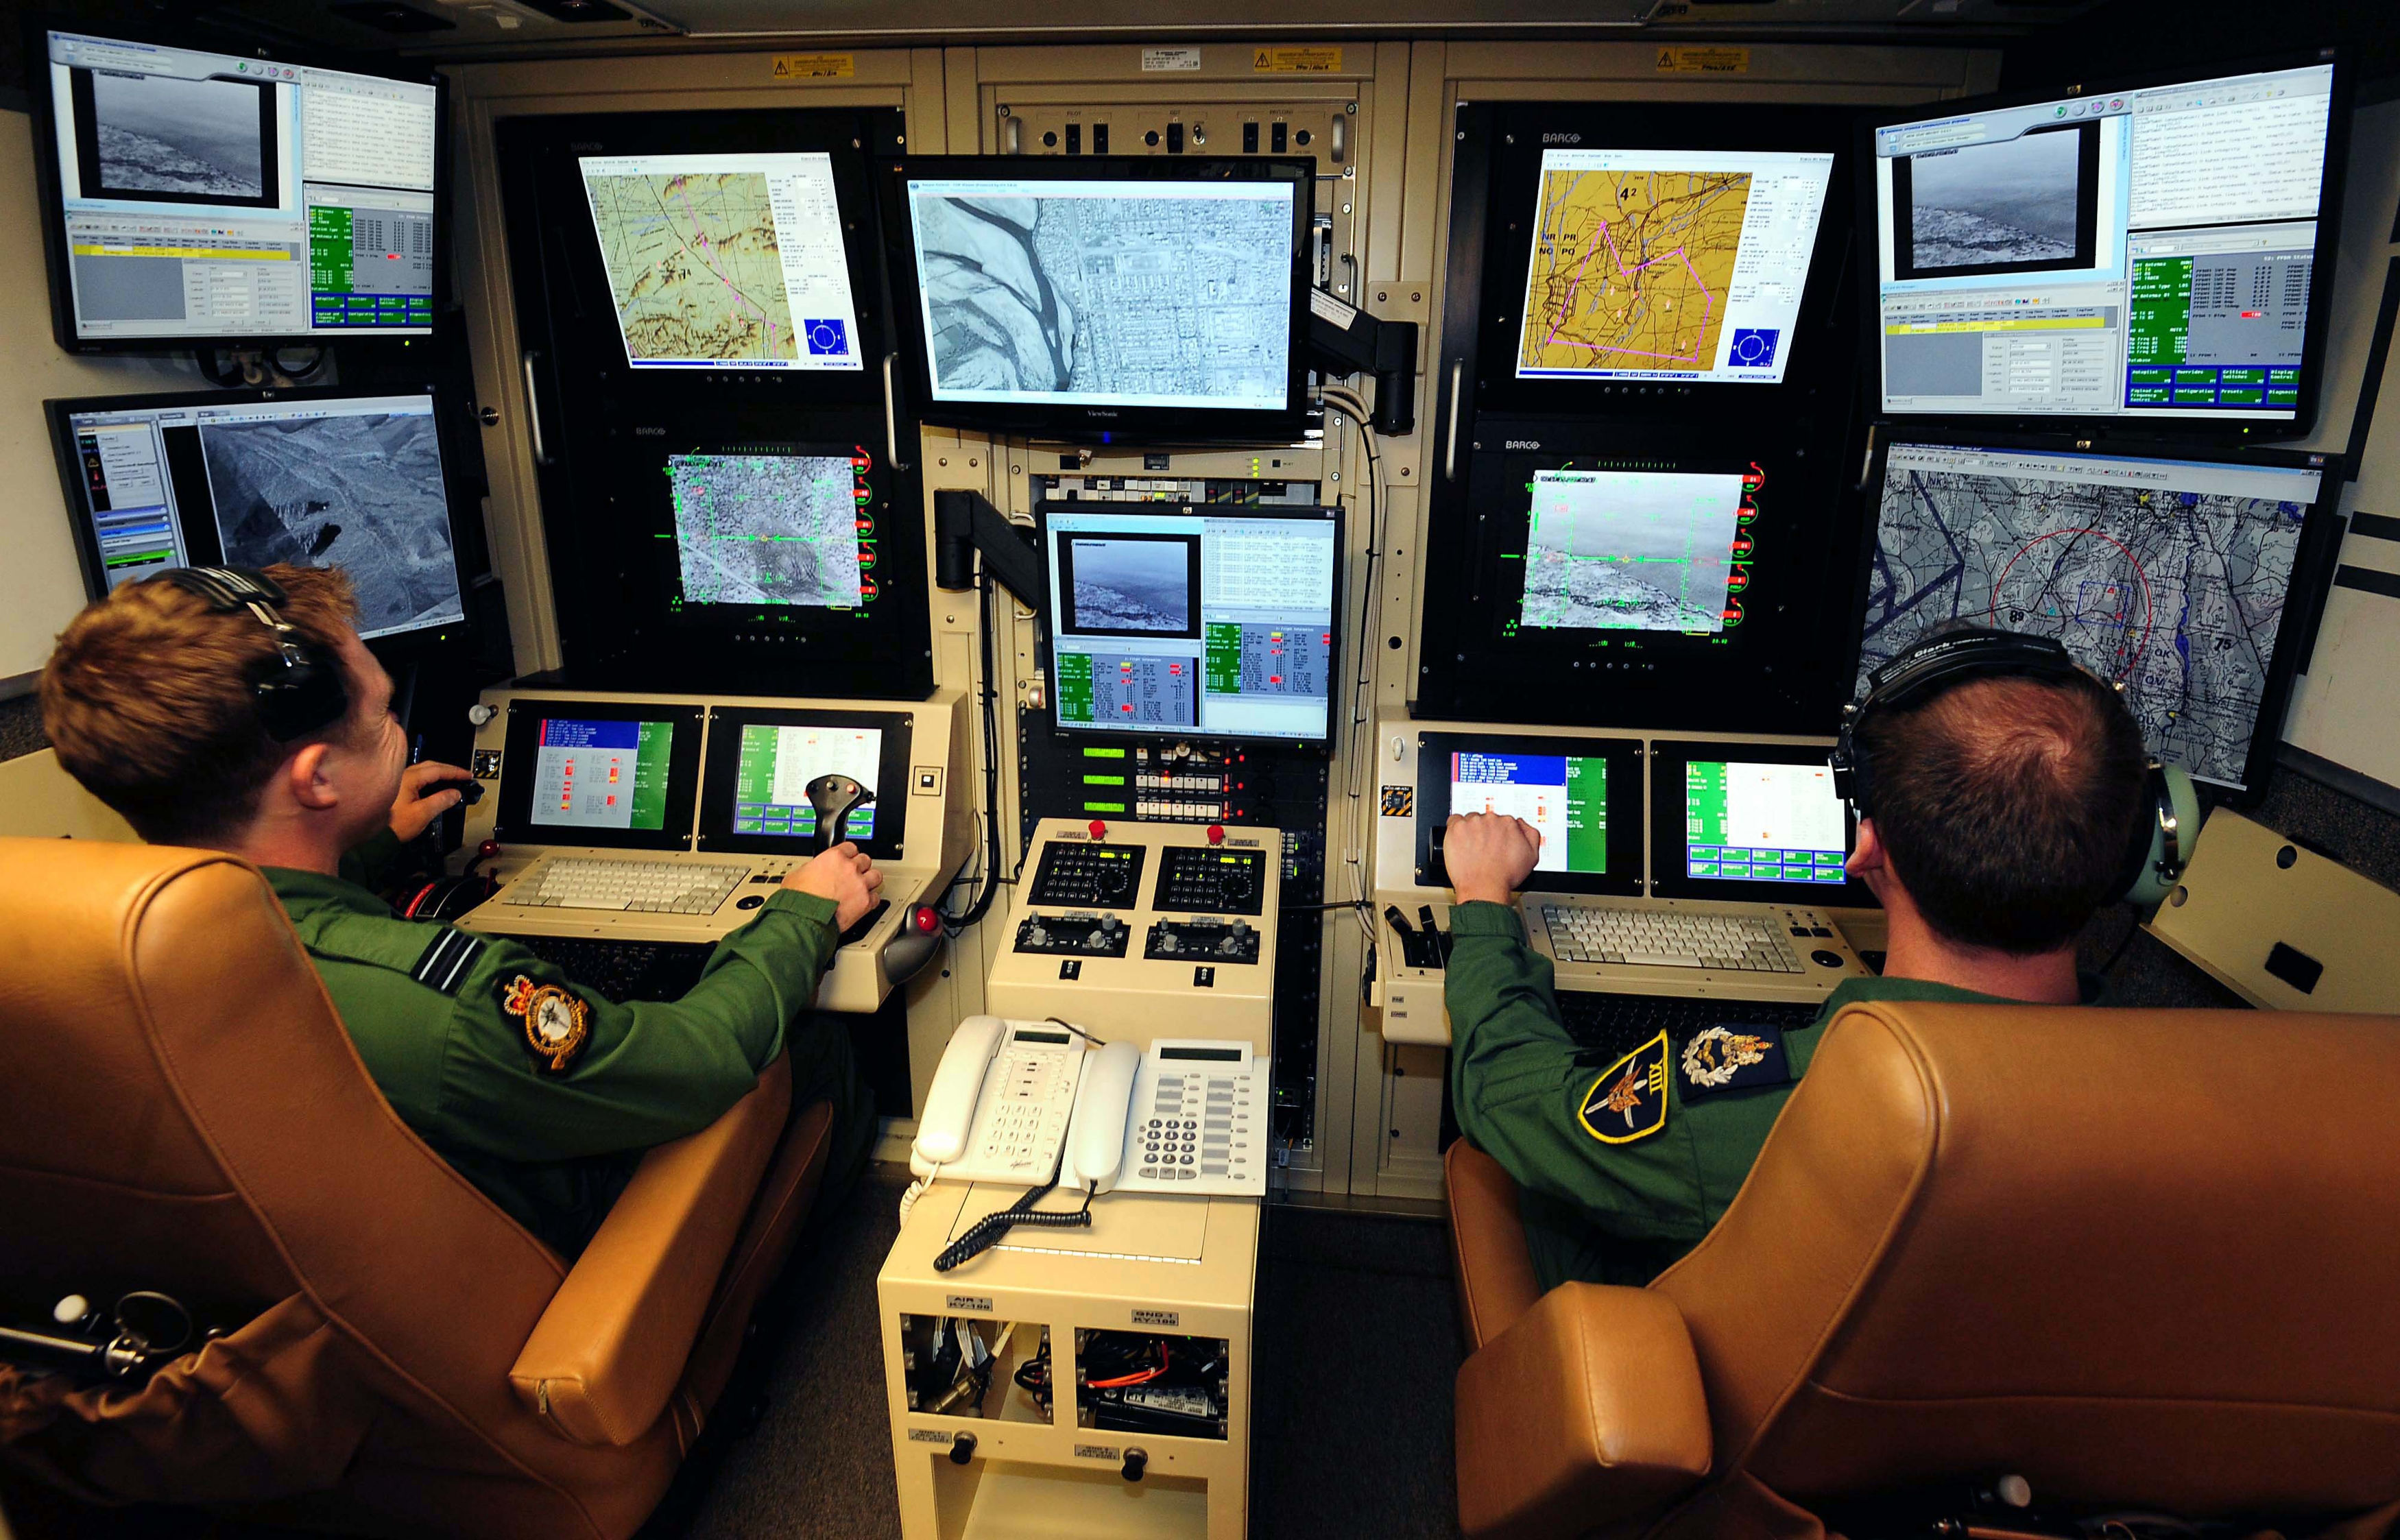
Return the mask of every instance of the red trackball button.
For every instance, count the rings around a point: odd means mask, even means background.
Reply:
[[[1089,837],[1096,841],[1105,838],[1107,831],[1107,825],[1099,819],[1093,819],[1087,825]]]
[[[1210,825],[1207,830],[1207,839],[1211,846],[1221,845],[1224,839],[1224,831],[1221,825]]]
[[[940,929],[941,921],[937,911],[928,906],[917,906],[913,915],[913,922],[919,934],[931,934]]]

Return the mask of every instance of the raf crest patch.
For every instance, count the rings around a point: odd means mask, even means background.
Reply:
[[[564,1074],[581,1054],[589,1040],[589,1004],[560,985],[539,985],[521,974],[502,988],[501,1003],[505,1013],[522,1019],[525,1040],[537,1058],[539,1068],[551,1074]]]
[[[1780,1029],[1771,1026],[1730,1024],[1710,1027],[1693,1035],[1684,1045],[1680,1059],[1682,1087],[1686,1099],[1713,1093],[1766,1085],[1788,1084],[1792,1079]]]
[[[1627,1144],[1659,1132],[1667,1122],[1669,1044],[1664,1032],[1604,1070],[1583,1097],[1578,1115],[1583,1126],[1596,1140],[1610,1144]]]

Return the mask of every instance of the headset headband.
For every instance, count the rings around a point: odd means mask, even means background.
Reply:
[[[281,665],[253,681],[254,699],[262,726],[280,743],[309,736],[344,718],[349,706],[337,664],[324,658],[274,607],[289,601],[285,590],[255,569],[220,566],[170,568],[150,580],[166,582],[197,595],[217,612],[245,609],[271,633]]]

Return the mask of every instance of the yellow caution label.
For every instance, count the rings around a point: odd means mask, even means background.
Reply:
[[[80,256],[115,256],[248,261],[293,261],[291,251],[281,249],[255,250],[161,246],[120,246],[91,244],[79,244],[72,247],[73,254]]]
[[[1736,47],[1697,47],[1665,46],[1657,50],[1655,68],[1657,73],[1743,74],[1749,72],[1751,54],[1750,48]]]
[[[1343,50],[1340,47],[1325,48],[1277,47],[1254,48],[1253,53],[1254,73],[1339,73],[1343,67]]]
[[[834,54],[779,55],[772,58],[771,78],[780,81],[821,78],[852,77],[854,74],[854,56],[850,53]]]

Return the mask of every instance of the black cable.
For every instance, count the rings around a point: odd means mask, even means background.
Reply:
[[[1092,1222],[1090,1208],[1093,1193],[1086,1192],[1083,1207],[1070,1212],[1037,1212],[1030,1206],[1057,1187],[1057,1174],[1055,1168],[1050,1179],[1038,1188],[1032,1189],[1008,1208],[984,1217],[934,1260],[936,1271],[948,1273],[997,1244],[1014,1227],[1020,1224],[1056,1228],[1088,1228]]]
[[[1106,1042],[1086,1030],[1061,1018],[1053,1015],[1044,1018],[1046,1023],[1057,1026],[1084,1039],[1095,1047],[1104,1047],[1108,1045]]]
[[[991,606],[993,581],[988,570],[983,573],[979,583],[978,621],[981,667],[981,710],[985,752],[986,807],[985,820],[987,833],[984,886],[964,915],[954,918],[944,912],[945,926],[953,935],[979,922],[990,909],[1000,888],[1001,840],[999,827],[999,739],[997,731]]]

